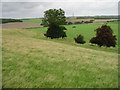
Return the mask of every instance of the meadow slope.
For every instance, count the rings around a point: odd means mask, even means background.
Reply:
[[[118,57],[117,53],[108,52],[90,49],[62,43],[55,42],[47,39],[41,39],[46,37],[43,36],[43,32],[40,33],[40,32],[32,30],[18,29],[3,29],[3,59],[3,87],[6,88],[58,88],[116,88],[118,84],[118,72],[117,68],[118,64]],[[39,33],[40,37],[36,39],[36,37]]]
[[[89,43],[90,39],[96,35],[96,32],[94,30],[97,28],[102,26],[102,24],[83,24],[69,25],[65,25],[65,26],[67,30],[66,29],[67,38],[60,40],[61,39],[57,40],[59,39],[55,40],[51,40],[54,41],[58,42],[62,43],[61,42],[66,44],[80,46],[80,47],[89,48],[91,49],[104,51],[118,53],[118,22],[109,22],[107,25],[111,27],[113,31],[113,34],[116,35],[117,40],[117,44],[115,48],[111,48],[113,47],[109,48],[103,47],[101,48],[95,45],[92,45]],[[47,31],[47,27],[44,27],[40,28],[29,28],[28,30],[32,31],[31,30],[38,33],[35,37],[41,39],[45,39],[47,38],[41,37],[41,34],[40,36],[39,32],[41,32],[45,33]],[[74,38],[78,36],[80,34],[82,34],[84,36],[84,40],[87,42],[83,45],[75,44]],[[76,28],[73,28],[74,25]]]

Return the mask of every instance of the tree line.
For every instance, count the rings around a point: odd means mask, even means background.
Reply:
[[[0,19],[0,22],[4,24],[4,23],[15,22],[24,22],[22,20],[18,19]]]

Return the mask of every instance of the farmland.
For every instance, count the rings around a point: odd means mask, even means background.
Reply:
[[[47,29],[47,27],[42,27],[38,28],[30,27],[29,29],[17,28],[19,29],[14,28],[10,29],[11,28],[3,28],[3,50],[2,48],[3,56],[3,87],[6,88],[60,88],[116,88],[118,84],[118,57],[117,50],[118,52],[118,47],[112,48],[101,47],[101,48],[95,45],[90,45],[89,41],[91,37],[95,36],[95,34],[94,30],[102,25],[103,24],[79,24],[75,25],[64,25],[67,29],[66,34],[67,32],[67,38],[63,39],[54,39],[52,40],[48,38],[44,37],[44,34]],[[78,44],[74,42],[73,38],[77,36],[79,34],[83,34],[84,38],[87,43],[82,45]],[[118,23],[116,22],[109,22],[108,25],[113,29],[114,33],[118,38]],[[32,20],[33,19],[29,20],[26,20],[22,22],[25,23],[39,23],[39,19],[37,20],[38,19]],[[77,26],[74,29],[73,26]]]

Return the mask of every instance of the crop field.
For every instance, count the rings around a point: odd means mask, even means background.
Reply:
[[[67,32],[67,38],[61,39],[54,39],[52,40],[48,38],[44,37],[44,34],[47,29],[47,27],[36,28],[22,29],[18,29],[12,28],[14,29],[6,28],[8,29],[3,28],[2,33],[3,31],[3,45],[2,49],[3,57],[3,69],[2,67],[3,73],[3,87],[6,88],[117,88],[118,86],[118,57],[117,50],[118,52],[118,47],[112,48],[101,47],[101,48],[95,45],[90,45],[89,41],[91,37],[95,36],[95,34],[94,30],[102,25],[100,24],[79,24],[77,25],[64,25],[67,29],[66,34]],[[75,43],[73,38],[77,36],[79,34],[83,34],[84,38],[87,43],[83,45],[77,44]],[[118,38],[118,23],[116,22],[111,22],[107,24],[113,29],[114,33]],[[77,26],[74,29],[73,26]],[[34,22],[36,21],[31,21]]]

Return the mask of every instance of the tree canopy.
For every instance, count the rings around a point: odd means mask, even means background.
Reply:
[[[53,39],[54,38],[66,37],[66,33],[65,32],[66,28],[63,26],[60,25],[64,25],[66,22],[65,12],[61,9],[56,10],[58,9],[50,9],[44,12],[45,13],[44,16],[44,20],[43,18],[42,23],[46,26],[48,26],[48,29],[45,35],[47,37],[49,37]]]
[[[49,26],[54,25],[62,25],[66,23],[66,21],[65,12],[60,8],[61,9],[56,10],[58,9],[50,9],[44,12],[45,14],[44,15],[44,19],[42,21],[45,25]]]

